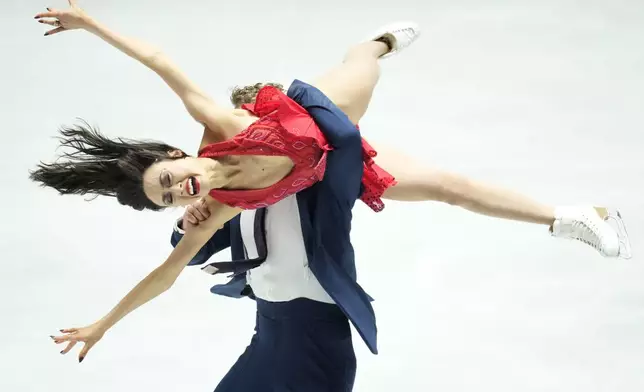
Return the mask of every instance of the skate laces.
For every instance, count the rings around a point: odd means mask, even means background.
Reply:
[[[415,31],[412,27],[408,27],[395,31],[405,35],[407,39],[403,42],[399,42],[402,40],[396,39],[398,48],[401,49],[406,47],[413,42],[415,35]]]
[[[584,214],[582,213],[583,220],[574,219],[571,226],[572,228],[571,237],[584,243],[591,246],[597,250],[601,250],[602,246],[601,244],[602,242],[600,237],[597,233],[600,231],[596,224]]]
[[[416,30],[412,27],[404,27],[393,30],[383,36],[382,39],[386,40],[388,45],[390,48],[390,53],[396,52],[407,47],[414,41],[416,34]],[[401,33],[404,37],[398,37]],[[387,34],[391,37],[386,37]]]

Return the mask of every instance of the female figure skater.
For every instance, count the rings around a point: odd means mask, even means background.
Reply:
[[[67,162],[40,165],[31,175],[32,179],[63,194],[93,194],[114,196],[123,204],[136,208],[158,210],[167,206],[185,206],[203,200],[208,201],[207,209],[224,222],[242,209],[266,206],[313,184],[323,176],[327,152],[333,148],[306,112],[274,86],[262,86],[249,93],[249,89],[241,89],[233,99],[234,111],[216,104],[181,72],[161,51],[115,33],[88,16],[74,1],[69,0],[70,8],[62,11],[49,9],[35,17],[38,21],[55,27],[44,35],[50,35],[74,29],[81,29],[91,32],[156,72],[182,100],[190,115],[205,127],[198,157],[190,157],[181,150],[163,143],[139,141],[111,140],[86,127],[79,126],[62,130],[62,145],[73,149]],[[630,257],[630,245],[621,217],[617,211],[589,206],[546,206],[521,195],[475,182],[460,176],[411,164],[412,160],[397,151],[380,145],[375,165],[376,152],[363,140],[365,163],[361,199],[377,212],[384,207],[380,198],[403,201],[436,200],[467,208],[477,213],[503,218],[547,225],[552,236],[582,241],[608,257]],[[319,78],[314,84],[356,124],[365,113],[379,76],[378,59],[387,57],[412,43],[420,32],[415,24],[398,24],[374,34],[373,39],[350,49],[342,64]],[[617,222],[617,231],[606,223],[607,218]],[[307,148],[298,149],[298,141],[307,143]]]
[[[308,195],[306,201],[311,210],[307,219],[306,252],[297,255],[307,257],[314,275],[306,281],[319,281],[320,288],[313,288],[325,301],[310,300],[290,311],[295,314],[314,313],[311,321],[317,320],[327,333],[300,338],[310,346],[333,348],[335,354],[328,358],[313,358],[314,363],[324,365],[324,372],[312,365],[300,372],[295,369],[278,369],[279,373],[263,374],[266,389],[241,389],[234,383],[224,390],[273,390],[270,386],[306,386],[305,391],[349,391],[353,383],[355,366],[347,319],[353,322],[375,352],[375,318],[367,295],[355,281],[355,265],[349,237],[352,207],[359,196],[376,210],[382,207],[378,197],[393,180],[373,163],[368,155],[372,152],[362,140],[355,125],[365,112],[378,76],[378,59],[394,53],[411,44],[418,34],[413,23],[388,26],[351,50],[344,63],[323,76],[312,86],[296,80],[286,95],[276,88],[268,87],[259,92],[257,102],[242,114],[216,105],[158,51],[115,34],[88,16],[70,0],[70,8],[64,11],[50,10],[35,17],[43,23],[57,26],[48,35],[70,29],[82,29],[94,33],[157,72],[180,97],[191,115],[207,128],[199,158],[187,157],[182,151],[161,143],[135,142],[108,139],[93,131],[81,127],[65,129],[63,145],[73,148],[68,162],[42,165],[31,177],[64,193],[92,193],[116,196],[120,202],[138,209],[185,205],[204,197],[214,216],[186,233],[165,262],[134,287],[105,317],[85,328],[63,330],[64,336],[53,337],[57,343],[71,342],[63,352],[68,352],[78,341],[86,343],[78,356],[81,361],[106,331],[126,315],[170,288],[180,273],[221,226],[244,210],[253,210],[264,206],[277,208],[281,201],[291,203],[296,193]],[[289,360],[295,368],[308,359],[306,348],[295,345],[289,352],[279,351],[275,363]],[[261,310],[273,314],[280,313],[285,307],[265,302]],[[269,214],[280,219],[290,219],[284,214]],[[335,360],[339,356],[346,365],[338,366]]]
[[[370,161],[374,151],[361,139],[355,126],[365,112],[379,75],[378,59],[390,55],[411,44],[419,32],[413,24],[392,25],[373,35],[373,39],[356,46],[347,55],[344,62],[318,80],[314,87],[295,81],[286,97],[279,89],[269,86],[259,92],[257,102],[242,113],[224,109],[215,104],[159,52],[115,34],[88,16],[70,0],[70,9],[63,11],[50,10],[36,16],[43,23],[57,26],[48,35],[71,29],[84,29],[100,37],[157,72],[180,97],[191,115],[206,127],[200,155],[208,159],[188,157],[182,151],[161,143],[114,141],[81,127],[64,130],[64,144],[77,150],[68,155],[70,162],[42,165],[31,177],[64,193],[94,193],[115,196],[122,202],[138,209],[191,204],[200,197],[205,199],[212,216],[187,232],[166,261],[139,284],[107,315],[98,322],[86,328],[63,330],[64,335],[53,338],[57,343],[71,342],[63,352],[68,352],[78,340],[85,343],[79,356],[81,360],[106,331],[123,317],[169,288],[186,265],[222,225],[244,210],[273,205],[315,184],[315,190],[331,189],[323,195],[340,199],[342,192],[355,192],[376,211],[382,208],[379,197],[389,190],[399,189],[388,197],[399,200],[429,199],[425,184],[413,183],[421,176],[405,176],[403,171],[393,187],[393,178]],[[570,209],[558,218],[568,237],[589,241],[606,256],[620,256],[618,237],[595,208]],[[513,207],[516,217],[552,224],[556,213],[515,198]],[[340,175],[322,177],[332,162],[334,167],[345,165],[348,171],[358,165],[364,168],[348,191],[343,186],[350,180]],[[344,198],[333,205],[345,224],[350,218],[350,198]],[[347,247],[341,257],[353,251]],[[501,216],[503,207],[495,211]]]

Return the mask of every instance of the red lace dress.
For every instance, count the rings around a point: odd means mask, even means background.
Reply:
[[[273,185],[262,189],[212,189],[208,195],[225,204],[244,209],[255,209],[269,206],[322,180],[326,166],[327,152],[333,149],[306,110],[278,89],[268,85],[258,92],[255,105],[245,105],[241,107],[259,118],[245,130],[231,139],[206,146],[199,151],[199,156],[213,158],[229,155],[248,155],[287,156],[293,160],[294,167],[288,175]],[[376,212],[381,211],[384,207],[381,197],[384,191],[395,183],[395,179],[372,161],[378,153],[363,139],[363,150],[364,172],[362,181],[363,191],[360,199]]]

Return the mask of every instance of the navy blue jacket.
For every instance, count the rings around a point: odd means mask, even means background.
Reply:
[[[374,310],[371,305],[372,298],[357,284],[354,250],[350,240],[352,209],[362,190],[363,162],[362,140],[359,131],[349,118],[318,89],[296,79],[289,89],[287,95],[308,111],[333,148],[328,154],[326,171],[323,180],[296,194],[300,214],[302,231],[310,268],[324,289],[349,318],[371,351],[377,355],[377,330]],[[200,265],[206,262],[213,254],[230,247],[233,261],[245,259],[238,215],[216,233],[191,261],[189,265]],[[228,283],[211,287],[213,293],[236,298],[253,295],[246,281],[246,274],[234,275]],[[174,231],[171,240],[173,247],[180,241],[182,235]]]

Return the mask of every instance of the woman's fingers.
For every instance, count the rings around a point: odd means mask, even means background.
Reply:
[[[96,342],[89,343],[89,342],[85,344],[83,348],[79,354],[79,363],[83,361],[86,356],[88,352],[93,346],[95,343]]]
[[[56,19],[39,19],[38,22],[40,23],[49,25],[54,26],[60,26],[60,22]]]
[[[62,27],[62,26],[48,31],[43,35],[47,36],[59,33],[66,30],[65,29],[66,28]]]
[[[59,336],[50,336],[55,343],[59,344],[67,342],[66,346],[60,353],[64,355],[68,353],[80,342],[83,346],[79,354],[79,362],[82,362],[90,349],[100,340],[101,336],[97,336],[99,331],[97,331],[91,327],[89,327],[78,329],[74,328],[59,330],[65,335]]]
[[[56,18],[60,16],[62,14],[58,11],[50,8],[47,8],[47,12],[43,12],[36,14],[35,19],[38,19],[47,17],[52,18]]]
[[[67,347],[63,350],[61,352],[63,355],[68,353],[77,343],[76,341],[72,341],[68,343]]]
[[[61,330],[61,332],[65,333],[65,335],[59,336],[50,336],[50,337],[56,344],[60,344],[66,342],[75,342],[81,340],[77,334],[76,335],[77,330],[75,329],[67,329],[65,330]],[[73,332],[65,332],[67,331],[75,331]]]
[[[34,18],[34,19],[49,18],[54,18],[59,16],[60,14],[56,12],[41,12],[43,13],[38,13]]]
[[[71,336],[72,335],[67,335],[63,336],[50,336],[50,338],[55,342],[53,343],[59,344],[70,341],[72,341]]]

